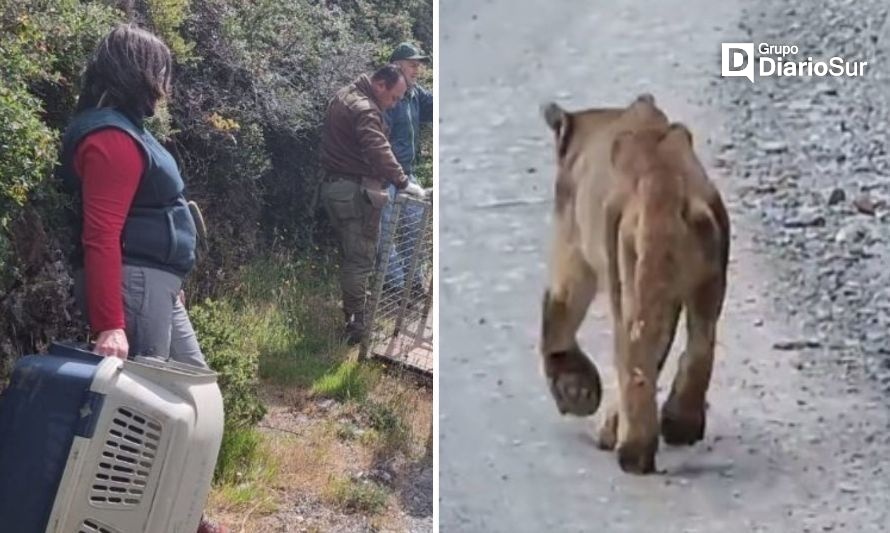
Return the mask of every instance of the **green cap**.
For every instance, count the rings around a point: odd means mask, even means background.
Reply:
[[[428,59],[428,56],[424,54],[418,47],[408,42],[403,42],[395,48],[390,57],[390,62],[401,60],[423,60]]]

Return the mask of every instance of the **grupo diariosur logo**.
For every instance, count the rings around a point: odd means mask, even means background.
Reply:
[[[855,77],[864,75],[868,61],[850,61],[837,55],[826,60],[815,59],[811,56],[801,58],[798,45],[782,45],[759,43],[756,50],[753,42],[748,43],[722,43],[722,77],[747,77],[753,84],[756,70],[759,77],[781,76],[790,77],[823,77],[827,76],[838,77]]]

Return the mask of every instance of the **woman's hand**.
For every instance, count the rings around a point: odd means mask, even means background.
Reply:
[[[124,329],[113,329],[104,331],[99,333],[92,351],[98,355],[116,357],[126,360],[129,352],[129,347],[126,335]]]

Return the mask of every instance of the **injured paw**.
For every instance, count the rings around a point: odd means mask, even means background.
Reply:
[[[597,410],[601,401],[602,388],[599,374],[594,364],[578,347],[566,351],[544,355],[544,369],[551,393],[561,414],[570,414],[576,416],[592,416]]]

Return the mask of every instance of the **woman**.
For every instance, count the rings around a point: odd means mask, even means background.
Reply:
[[[184,185],[174,158],[143,126],[143,119],[152,116],[158,103],[170,93],[172,60],[168,47],[155,36],[132,25],[121,25],[110,32],[100,43],[85,71],[76,113],[63,136],[61,176],[67,189],[76,197],[74,224],[79,237],[72,259],[75,272],[75,294],[87,316],[94,341],[94,353],[125,359],[134,355],[152,356],[207,367],[180,296],[183,281],[195,262],[196,227],[183,193]],[[211,533],[228,531],[202,519],[198,532]]]

